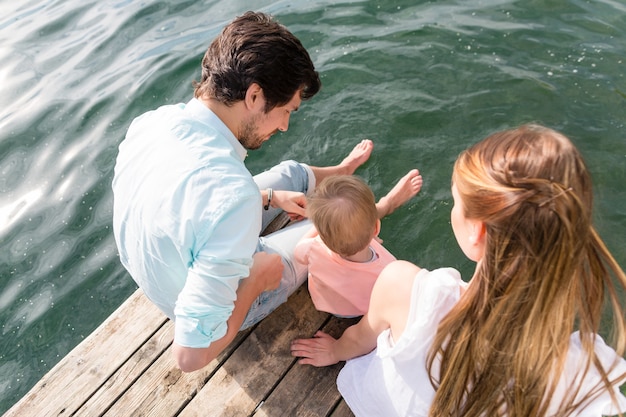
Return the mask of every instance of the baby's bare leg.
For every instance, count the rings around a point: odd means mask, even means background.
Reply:
[[[421,189],[423,182],[422,177],[417,169],[413,169],[404,176],[398,182],[385,196],[380,199],[376,205],[380,219],[390,214],[417,194]]]

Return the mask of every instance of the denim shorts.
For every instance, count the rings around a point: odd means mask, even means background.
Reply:
[[[241,327],[242,330],[247,328],[259,322],[287,300],[289,296],[299,288],[307,279],[307,267],[295,261],[294,256],[294,250],[296,245],[302,237],[313,225],[308,219],[288,225],[284,228],[259,239],[257,250],[269,253],[276,253],[281,256],[284,266],[283,274],[279,288],[275,290],[262,293],[253,303]],[[255,181],[260,189],[272,188],[276,190],[286,190],[302,192],[306,194],[315,187],[315,179],[312,171],[307,165],[291,161],[285,161],[271,169],[255,176]],[[280,213],[281,209],[271,208],[267,211],[260,208],[263,212],[263,222],[262,231]]]

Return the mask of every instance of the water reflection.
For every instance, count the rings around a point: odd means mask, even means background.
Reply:
[[[112,196],[110,186],[117,149],[132,118],[161,104],[188,100],[204,48],[227,20],[251,7],[272,12],[303,40],[320,72],[324,86],[320,94],[302,107],[287,133],[279,135],[246,161],[255,173],[285,157],[321,164],[338,161],[359,140],[368,136],[376,142],[373,157],[359,172],[380,196],[411,167],[419,167],[426,181],[419,197],[383,221],[382,238],[395,255],[429,268],[448,264],[467,272],[472,267],[456,246],[449,227],[451,165],[459,151],[492,131],[529,121],[539,121],[568,133],[582,150],[594,176],[597,194],[598,228],[621,265],[626,265],[626,249],[622,243],[626,230],[626,144],[624,140],[626,32],[622,19],[626,6],[612,1],[555,3],[503,1],[306,1],[235,1],[135,2],[131,1],[51,2],[43,0],[5,4],[0,22],[0,309],[0,413],[10,407],[49,369],[106,318],[136,287],[119,264],[111,230]]]

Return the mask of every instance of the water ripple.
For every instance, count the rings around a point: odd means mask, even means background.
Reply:
[[[623,18],[626,5],[612,0],[526,3],[512,0],[425,1],[319,0],[260,0],[255,7],[273,13],[300,37],[314,60],[324,83],[320,94],[302,107],[288,129],[246,160],[252,171],[258,172],[282,158],[293,158],[320,165],[338,161],[364,136],[375,140],[373,157],[358,172],[380,196],[411,167],[419,167],[426,181],[420,195],[384,221],[381,235],[387,247],[399,257],[430,267],[453,265],[465,272],[472,269],[456,246],[449,227],[451,165],[459,151],[492,131],[528,121],[538,121],[565,131],[579,145],[592,170],[598,195],[598,229],[620,263],[626,264],[624,244],[626,145],[623,139],[626,92],[626,29]],[[117,147],[133,117],[160,104],[186,101],[191,95],[191,81],[198,76],[198,65],[208,43],[228,20],[252,6],[242,0],[173,2],[116,0],[70,2],[28,1],[2,3],[0,10],[0,242],[0,373],[10,376],[0,381],[0,413],[9,407],[52,366],[87,335],[136,288],[119,263],[111,229],[112,205],[111,182]]]

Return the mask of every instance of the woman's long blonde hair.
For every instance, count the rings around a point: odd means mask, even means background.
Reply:
[[[454,166],[453,181],[465,208],[465,217],[484,222],[486,230],[485,253],[466,292],[459,302],[440,324],[428,361],[432,382],[437,390],[430,416],[544,416],[563,369],[572,331],[579,330],[583,348],[589,361],[580,370],[581,376],[594,366],[604,378],[603,385],[587,396],[586,400],[611,383],[607,369],[603,369],[594,353],[594,337],[599,330],[603,307],[608,300],[613,316],[613,345],[619,355],[624,355],[626,320],[616,287],[626,288],[626,277],[592,226],[592,190],[590,177],[581,155],[568,139],[556,131],[537,125],[527,125],[494,134],[462,153]],[[561,406],[557,415],[567,416],[580,402],[574,403],[579,387],[573,386]],[[440,372],[432,372],[434,363],[440,361]]]

